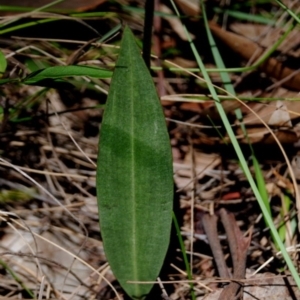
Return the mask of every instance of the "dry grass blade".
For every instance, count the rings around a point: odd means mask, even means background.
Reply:
[[[192,282],[196,299],[218,299],[226,284],[244,287],[244,297],[292,299],[300,298],[296,284],[291,278],[281,253],[276,250],[260,209],[233,151],[226,132],[217,112],[206,82],[201,76],[182,25],[186,27],[216,89],[232,128],[247,159],[251,156],[248,144],[250,140],[261,169],[270,205],[273,222],[295,266],[299,269],[298,225],[300,200],[299,193],[300,166],[299,161],[300,116],[299,111],[299,25],[293,27],[292,19],[297,21],[300,8],[299,1],[293,1],[286,7],[279,1],[247,2],[225,1],[206,2],[208,17],[216,23],[209,24],[219,51],[228,72],[228,81],[233,81],[237,98],[227,94],[220,86],[225,86],[211,54],[211,49],[206,40],[203,13],[199,8],[199,1],[174,0],[183,14],[181,18],[177,18],[171,4],[156,0],[153,52],[151,73],[161,97],[172,146],[176,196],[174,200],[176,214],[193,277],[189,281],[176,235],[172,235],[170,250],[162,273],[154,284],[154,294],[148,299],[164,299],[173,300],[190,299]],[[112,273],[105,257],[98,222],[98,214],[96,202],[95,165],[97,159],[99,126],[102,121],[110,80],[81,77],[64,78],[72,87],[61,86],[49,89],[24,85],[22,79],[38,68],[67,65],[71,62],[83,66],[114,69],[120,42],[120,29],[125,22],[133,31],[138,44],[142,41],[143,8],[140,1],[65,1],[47,11],[27,10],[11,14],[6,10],[5,5],[28,5],[30,1],[2,0],[0,10],[0,51],[5,55],[0,60],[1,78],[0,113],[1,171],[0,188],[1,227],[0,295],[7,299],[27,299],[32,291],[37,299],[107,300],[124,298],[124,292]],[[223,269],[235,268],[226,233],[222,226],[216,226],[213,215],[224,208],[235,215],[236,227],[242,232],[233,235],[242,239],[252,229],[252,238],[248,251],[245,279],[243,271],[231,281],[228,274],[217,269],[214,256],[224,255]],[[254,70],[252,66],[271,51],[271,56]],[[76,10],[73,15],[57,10],[64,6]],[[233,112],[238,107],[243,117],[238,120]],[[44,0],[37,0],[33,6],[44,5]],[[248,135],[240,128],[242,119]],[[219,249],[219,254],[212,253],[211,248]],[[48,22],[49,18],[56,18],[56,22]]]

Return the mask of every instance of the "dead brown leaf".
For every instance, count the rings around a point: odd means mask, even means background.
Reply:
[[[281,276],[277,276],[271,273],[266,273],[262,274],[257,274],[245,283],[244,287],[243,298],[245,300],[251,300],[255,299],[264,300],[279,300],[286,299],[284,300],[300,299],[300,292],[296,285],[291,277],[285,278]],[[220,288],[199,299],[206,300],[214,300],[218,299],[224,289]],[[249,271],[246,277],[249,279]]]
[[[282,28],[274,27],[268,25],[258,24],[251,24],[239,23],[237,22],[230,25],[230,29],[234,32],[247,38],[257,43],[261,46],[266,48],[278,41],[282,33]],[[297,27],[288,35],[281,45],[277,49],[283,53],[287,53],[292,56],[299,57],[300,55],[300,51],[298,48],[300,41],[299,31]]]
[[[176,3],[186,15],[191,16],[199,16],[200,12],[199,1],[197,0],[175,0]]]
[[[256,60],[262,55],[264,49],[256,43],[248,39],[234,33],[224,30],[215,23],[214,22],[210,22],[209,26],[214,35],[216,36],[235,52],[247,61],[251,59]],[[282,80],[288,77],[292,77],[282,83],[284,86],[295,90],[300,90],[300,74],[298,73],[292,74],[296,71],[285,66],[275,58],[272,57],[268,59],[267,58],[266,62],[260,65],[259,68],[268,75],[278,80]]]
[[[187,41],[188,39],[185,33],[184,28],[181,21],[179,19],[171,17],[163,17],[170,25],[172,28],[178,35],[182,40]],[[160,5],[160,11],[167,14],[171,14],[173,13],[172,10],[165,5]],[[195,36],[191,35],[192,38],[195,38],[193,37]]]

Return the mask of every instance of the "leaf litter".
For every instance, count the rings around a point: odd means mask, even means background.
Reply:
[[[106,96],[88,89],[86,84],[79,90],[48,90],[39,98],[35,97],[42,89],[33,87],[5,85],[1,99],[3,111],[1,129],[1,200],[1,253],[0,294],[12,299],[27,299],[31,290],[38,297],[61,299],[122,299],[124,294],[107,265],[99,231],[95,191],[95,169],[98,135]],[[238,163],[204,84],[182,72],[175,72],[164,68],[155,81],[165,88],[160,89],[174,155],[174,177],[177,191],[175,207],[187,251],[191,261],[197,299],[233,299],[227,293],[235,294],[237,289],[245,299],[288,299],[299,298],[299,293],[272,241],[252,192]],[[300,28],[296,26],[288,37],[259,69],[244,74],[232,73],[231,78],[235,84],[238,96],[258,99],[246,102],[275,132],[292,162],[295,174],[299,179],[299,101],[299,82],[293,59],[299,57],[297,34]],[[286,164],[269,133],[245,107],[241,107],[245,124],[265,179],[275,223],[287,225],[283,235],[290,247],[294,262],[297,267],[297,237],[293,188]],[[251,58],[252,63],[283,34],[280,26],[268,27],[253,23],[246,24],[226,19],[211,27],[225,60],[230,67],[244,67]],[[168,65],[164,58],[194,67],[192,57],[178,21],[172,22],[162,15],[156,49],[160,49],[161,65]],[[190,292],[179,246],[174,241],[176,253],[169,257],[166,274],[162,274],[161,284],[165,289],[163,299],[190,299]],[[18,74],[16,67],[28,72],[24,58],[34,55],[29,49],[20,56],[12,51],[19,41],[7,36],[0,44],[4,54],[13,54],[8,60],[8,71],[12,77]],[[208,68],[214,67],[202,34],[194,28],[204,26],[197,18],[191,18],[188,27]],[[239,104],[227,99],[227,112],[246,156],[250,156],[249,147],[233,111]],[[142,16],[127,11],[126,16],[130,26],[136,29],[137,38],[141,35]],[[103,46],[102,62],[108,64],[115,61],[115,52]],[[92,45],[76,63],[91,62],[97,45]],[[183,97],[178,101],[166,100],[179,98],[182,93],[210,99],[196,104]],[[52,42],[33,41],[36,45],[52,55],[56,54]],[[180,8],[190,16],[197,16],[196,7],[180,0]],[[108,91],[109,80],[95,80],[102,90]],[[242,249],[237,248],[237,253],[233,253],[234,240],[238,240]],[[162,12],[170,14],[172,6],[164,4]],[[232,45],[232,41],[243,41],[238,51]],[[220,85],[220,76],[213,76],[214,83]],[[257,98],[275,98],[272,102],[262,101]],[[288,210],[283,213],[284,201],[288,201]],[[266,34],[263,39],[256,38],[262,33]],[[76,50],[69,45],[69,54]],[[40,56],[53,64],[51,58]],[[213,243],[218,243],[216,255]],[[246,266],[239,271],[237,264]],[[9,107],[11,116],[4,112]],[[23,43],[30,44],[24,37]],[[252,53],[257,53],[253,61]],[[210,218],[215,218],[213,226]],[[229,278],[234,273],[234,281]]]

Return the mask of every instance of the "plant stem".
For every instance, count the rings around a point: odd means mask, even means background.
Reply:
[[[146,0],[145,7],[145,12],[144,29],[143,48],[143,58],[145,63],[149,70],[150,66],[151,48],[151,41],[153,24],[154,8],[154,0]]]

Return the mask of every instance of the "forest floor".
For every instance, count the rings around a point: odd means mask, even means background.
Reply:
[[[258,202],[244,173],[193,53],[182,22],[186,27],[214,85],[222,88],[226,86],[217,68],[207,34],[209,28],[226,67],[232,69],[228,73],[238,101],[234,95],[218,90],[225,111],[255,180],[264,185],[273,221],[285,246],[289,250],[294,266],[298,269],[298,227],[300,160],[300,96],[300,39],[298,19],[289,12],[299,14],[300,4],[296,1],[283,1],[291,10],[286,10],[275,1],[207,1],[206,13],[209,23],[205,24],[199,1],[179,0],[173,1],[183,17],[177,18],[171,2],[157,0],[154,22],[152,73],[163,107],[172,145],[175,187],[174,210],[178,219],[193,278],[189,281],[176,234],[172,238],[172,242],[160,279],[149,299],[232,299],[239,289],[242,299],[300,299],[300,293],[273,239]],[[95,182],[99,132],[110,80],[73,78],[70,85],[61,85],[51,88],[25,85],[19,82],[1,83],[0,168],[0,237],[0,299],[124,299],[125,295],[110,269],[105,257],[99,229]],[[20,78],[39,68],[56,65],[85,64],[114,69],[122,30],[110,31],[127,23],[138,39],[142,38],[144,12],[140,1],[66,1],[65,11],[55,10],[56,6],[43,11],[10,12],[5,5],[15,6],[26,5],[26,1],[8,0],[0,5],[0,49],[7,59],[7,67],[2,79]],[[253,160],[254,155],[260,167],[262,178],[258,179]],[[44,21],[30,26],[24,26],[35,20]],[[45,5],[47,1],[38,0],[35,5]]]

